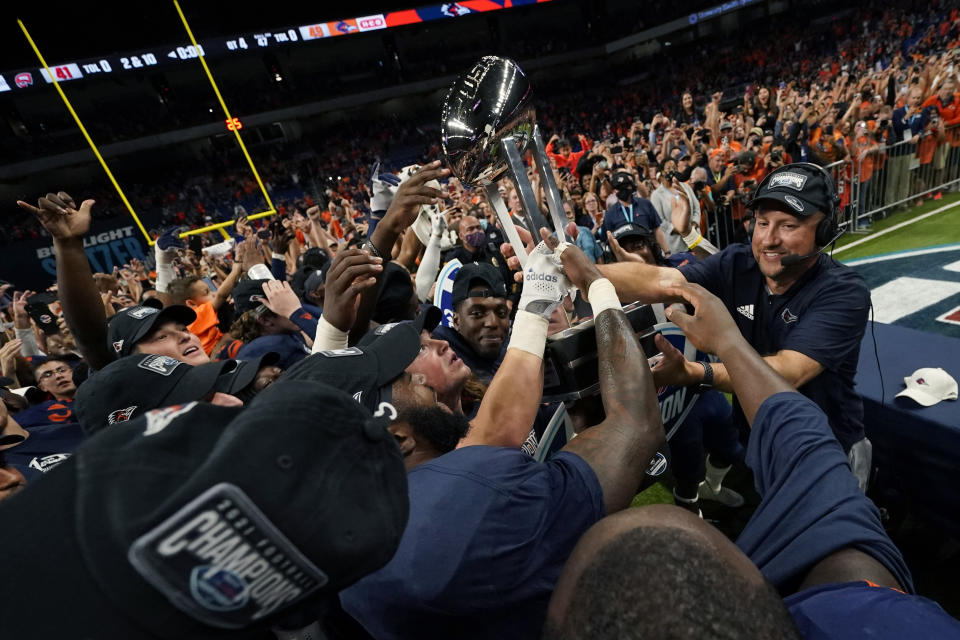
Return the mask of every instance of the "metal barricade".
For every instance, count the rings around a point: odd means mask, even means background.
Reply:
[[[880,144],[866,156],[860,152],[852,161],[854,165],[853,185],[858,204],[848,229],[853,230],[866,227],[872,222],[897,210],[905,210],[920,203],[928,196],[955,189],[960,181],[960,125],[940,129],[930,126],[918,136],[917,141],[907,139],[890,145]]]
[[[863,150],[853,144],[850,157],[823,166],[833,179],[840,198],[838,210],[838,226],[850,232],[864,231],[874,221],[900,209],[905,210],[920,203],[929,196],[960,187],[960,124],[942,129],[930,127],[919,135],[915,142],[909,139],[891,144],[878,143]],[[748,235],[742,218],[744,197],[737,195],[733,199],[719,198],[714,212],[708,218],[705,236],[718,247],[722,248],[733,242],[743,242]]]

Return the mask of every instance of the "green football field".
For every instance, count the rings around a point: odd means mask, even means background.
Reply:
[[[840,249],[855,242],[859,243],[848,250],[835,251],[835,257],[841,261],[845,261],[901,251],[945,245],[960,242],[960,194],[945,194],[941,200],[927,200],[921,206],[897,213],[876,222],[864,233],[847,233],[837,243],[836,248]],[[881,235],[883,231],[945,207],[950,207],[926,218]]]

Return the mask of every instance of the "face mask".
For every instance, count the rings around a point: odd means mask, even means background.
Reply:
[[[485,235],[482,231],[477,231],[466,235],[465,241],[469,246],[477,248],[482,245]]]
[[[486,219],[482,219],[481,221],[480,219],[480,224],[482,228],[482,229],[486,230],[488,226],[488,222]]]

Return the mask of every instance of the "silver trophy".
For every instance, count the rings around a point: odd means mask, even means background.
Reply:
[[[567,221],[562,208],[560,195],[535,117],[530,82],[514,60],[487,55],[454,82],[444,101],[441,125],[442,147],[451,171],[465,184],[483,187],[500,223],[521,264],[525,267],[526,251],[504,202],[497,191],[495,181],[506,172],[517,190],[522,206],[523,224],[538,242],[540,227],[551,229],[561,239],[566,239],[564,229]],[[572,400],[599,392],[594,324],[591,320],[549,337],[545,357],[545,377],[544,398],[551,400]],[[651,327],[657,321],[649,306],[634,304],[624,309],[648,356],[656,353]],[[528,149],[532,154],[546,198],[551,225],[543,216],[522,158]]]
[[[523,225],[532,233],[535,242],[539,240],[538,230],[542,227],[550,228],[563,240],[566,221],[559,192],[535,117],[530,82],[515,61],[497,56],[486,56],[456,80],[444,100],[441,125],[442,147],[451,171],[465,184],[483,187],[501,225],[521,264],[525,265],[526,253],[513,221],[496,187],[495,181],[506,171],[514,184],[522,204]],[[523,161],[524,153],[532,150],[541,185],[546,196],[551,225],[543,216]]]

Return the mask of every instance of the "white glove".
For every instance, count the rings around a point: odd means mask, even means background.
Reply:
[[[555,252],[548,248],[544,242],[540,242],[528,257],[524,272],[523,286],[518,308],[548,319],[567,294],[574,288],[563,272],[559,256],[568,244],[562,242]]]
[[[379,171],[379,162],[374,166],[371,178],[372,196],[370,206],[372,212],[386,211],[389,207],[400,183],[399,177],[388,173],[381,174]]]
[[[434,236],[441,237],[446,229],[447,228],[444,214],[438,214],[433,216],[432,215],[431,228],[431,235]]]

